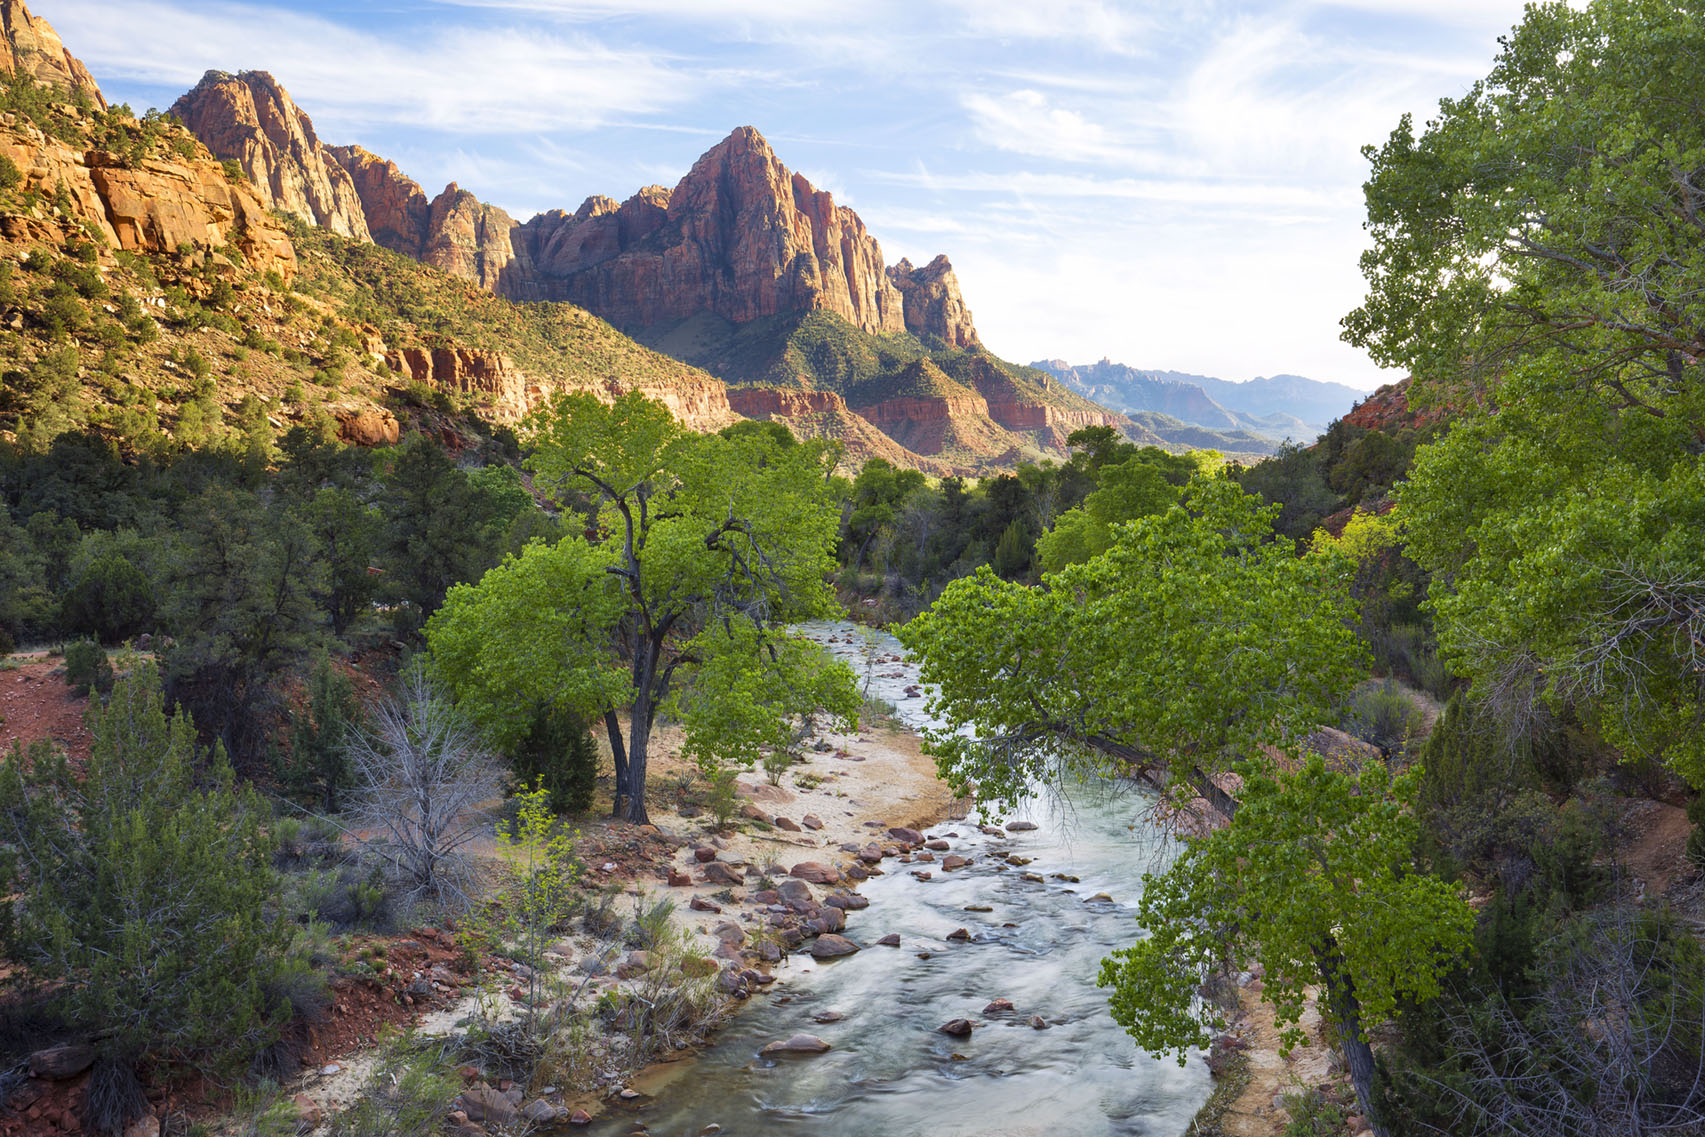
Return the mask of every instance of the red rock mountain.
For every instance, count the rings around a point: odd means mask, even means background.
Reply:
[[[780,314],[826,310],[870,334],[910,331],[962,348],[978,341],[949,261],[940,256],[921,270],[904,261],[890,269],[858,215],[784,166],[758,130],[742,126],[702,156],[675,187],[646,186],[624,202],[593,195],[572,213],[553,209],[522,224],[452,183],[434,199],[393,164],[357,146],[327,147],[320,142],[308,117],[267,72],[209,73],[171,108],[218,157],[237,161],[272,205],[313,224],[383,245],[512,299],[572,301],[622,328],[641,328],[710,313],[737,324]]]
[[[22,71],[39,83],[69,91],[83,91],[89,95],[97,107],[104,110],[106,103],[98,87],[85,66],[67,50],[57,33],[46,21],[34,16],[21,0],[0,0],[0,71],[11,73]]]
[[[273,208],[344,236],[369,241],[370,237],[363,206],[348,172],[329,154],[316,135],[311,121],[269,73],[249,70],[235,75],[210,70],[193,90],[178,99],[171,109],[218,158],[238,161],[262,197]]]
[[[661,350],[743,385],[707,402],[705,391],[681,392],[680,410],[698,422],[735,414],[779,420],[801,435],[832,435],[846,442],[849,454],[882,455],[904,464],[946,473],[1063,449],[1065,436],[1079,425],[1129,423],[1064,390],[1051,390],[1046,376],[988,362],[949,260],[940,255],[920,269],[904,259],[890,268],[859,216],[784,166],[758,130],[742,126],[704,154],[674,187],[647,186],[622,202],[595,194],[573,211],[551,210],[522,223],[452,183],[433,198],[395,165],[357,146],[322,146],[309,120],[269,74],[211,72],[173,109],[217,155],[236,160],[275,206],[318,225],[384,246],[508,299],[571,302]],[[928,344],[969,351],[950,377],[928,362],[897,370],[920,353],[915,344],[872,382],[828,382],[788,366],[793,322],[829,319],[851,336],[912,333]],[[535,381],[506,365],[478,365],[448,355],[395,360],[411,376],[488,395],[506,407],[525,408]],[[726,338],[743,325],[780,321],[780,355],[715,362],[672,344],[677,328]],[[887,351],[868,341],[847,349],[874,358]]]

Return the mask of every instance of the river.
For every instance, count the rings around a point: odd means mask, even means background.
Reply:
[[[1139,794],[1073,792],[1042,797],[1018,818],[1039,827],[998,838],[979,833],[975,818],[932,827],[973,864],[950,874],[937,870],[926,883],[889,860],[887,873],[859,886],[871,907],[849,914],[848,937],[866,947],[856,955],[820,963],[801,953],[776,969],[782,981],[739,1013],[696,1060],[676,1064],[651,1085],[643,1108],[600,1118],[591,1133],[694,1137],[716,1124],[726,1136],[793,1135],[800,1137],[1085,1137],[1180,1134],[1208,1096],[1210,1076],[1198,1058],[1184,1066],[1143,1056],[1107,1013],[1106,993],[1094,985],[1101,958],[1134,937],[1131,904],[1162,847]],[[903,694],[917,679],[913,665],[866,660],[903,654],[894,638],[846,623],[822,623],[804,630],[854,667],[870,694],[896,704],[900,718],[915,730],[927,724],[923,700]],[[757,1056],[764,1043],[800,1032],[818,1035],[834,1047],[822,1055],[773,1061]],[[955,1017],[979,1023],[970,1037],[954,1038],[935,1029]],[[997,868],[996,850],[1031,858],[1027,866]],[[997,997],[1011,1000],[1014,1011],[984,1015],[983,1008]],[[899,949],[874,945],[890,931],[902,937]],[[826,1025],[812,1019],[826,1010],[845,1016]],[[959,928],[971,933],[968,941],[947,939]]]

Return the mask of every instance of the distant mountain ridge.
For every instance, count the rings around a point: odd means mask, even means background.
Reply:
[[[1276,442],[1288,439],[1304,443],[1324,432],[1331,422],[1347,414],[1367,393],[1337,383],[1284,374],[1238,382],[1177,371],[1139,369],[1105,359],[1093,364],[1072,365],[1060,359],[1038,361],[1031,366],[1055,376],[1070,389],[1109,408],[1133,416],[1152,411],[1212,431],[1243,432]]]

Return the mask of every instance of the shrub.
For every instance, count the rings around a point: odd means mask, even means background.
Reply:
[[[22,178],[21,172],[13,160],[7,156],[0,153],[0,190],[11,190],[21,184]]]
[[[91,750],[81,782],[61,754],[38,748],[26,762],[16,748],[0,769],[0,848],[11,917],[10,956],[57,986],[68,1016],[96,1035],[101,1057],[132,1064],[146,1057],[188,1062],[209,1071],[236,1071],[278,1038],[292,1008],[266,992],[270,984],[296,969],[288,956],[292,928],[270,914],[278,880],[270,865],[272,845],[262,826],[271,816],[253,790],[239,788],[221,750],[197,754],[194,727],[182,711],[167,719],[158,674],[148,663],[119,679],[107,704],[90,710]]]
[[[83,640],[68,646],[65,652],[66,682],[81,696],[88,696],[92,690],[104,694],[112,692],[114,681],[114,672],[105,650],[97,643],[91,640]]]
[[[104,643],[120,642],[144,631],[153,617],[155,608],[152,587],[144,574],[120,554],[111,553],[88,564],[62,602],[62,622],[69,631],[89,635]]]
[[[595,792],[598,760],[597,746],[585,724],[575,716],[548,706],[536,709],[528,731],[514,749],[512,764],[518,781],[525,786],[540,786],[548,793],[549,807],[555,813],[585,812],[591,806]]]

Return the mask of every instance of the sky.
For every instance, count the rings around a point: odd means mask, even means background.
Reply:
[[[272,71],[331,144],[357,143],[396,162],[433,195],[451,180],[521,219],[601,193],[622,200],[644,184],[674,185],[700,154],[741,124],[758,127],[787,165],[859,212],[889,262],[950,256],[984,344],[1007,360],[1112,361],[1235,379],[1289,372],[1368,389],[1395,377],[1340,340],[1338,321],[1361,300],[1363,145],[1383,141],[1406,111],[1423,121],[1489,71],[1501,35],[1521,17],[1521,0],[429,0],[259,2],[248,0],[34,0],[115,103],[166,108],[209,69]]]

